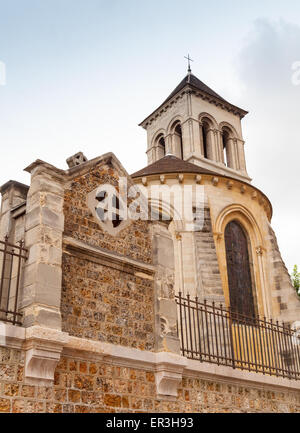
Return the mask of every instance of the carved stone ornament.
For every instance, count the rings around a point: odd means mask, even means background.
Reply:
[[[195,180],[197,184],[200,184],[202,179],[202,176],[198,174],[198,175],[195,176]]]
[[[87,201],[88,206],[93,216],[102,229],[111,235],[116,236],[124,229],[130,225],[130,219],[128,215],[127,202],[122,199],[122,195],[118,193],[113,185],[105,184],[100,186],[88,194]]]
[[[213,176],[212,181],[213,186],[217,186],[219,182],[219,178],[218,177],[214,177]]]
[[[168,354],[162,352],[158,354],[158,359],[155,376],[156,390],[158,398],[162,397],[164,398],[168,398],[171,400],[175,400],[178,395],[178,389],[182,380],[182,376],[183,370],[186,365],[186,359],[176,355],[176,363],[173,361],[172,363],[172,357]]]
[[[234,184],[233,181],[229,180],[228,182],[227,180],[227,187],[230,191],[232,189]]]
[[[49,386],[53,384],[54,378],[54,371],[60,359],[63,348],[66,343],[69,334],[47,328],[34,327],[26,329],[26,342],[24,346],[26,352],[25,365],[25,383],[30,385]]]

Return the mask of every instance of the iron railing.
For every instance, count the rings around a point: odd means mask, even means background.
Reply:
[[[11,244],[6,236],[4,241],[0,241],[0,268],[1,272],[0,287],[0,321],[9,322],[9,323],[21,325],[22,316],[18,311],[18,304],[20,288],[22,283],[23,262],[27,259],[27,250],[24,246],[24,242],[20,241],[17,245]]]
[[[178,307],[178,331],[180,338],[182,355],[188,358],[202,362],[207,362],[265,374],[300,380],[300,335],[289,325],[255,317],[248,317],[232,311],[221,304],[217,307],[215,303],[200,302],[198,298],[193,299],[188,295],[184,298],[181,293],[175,297]]]

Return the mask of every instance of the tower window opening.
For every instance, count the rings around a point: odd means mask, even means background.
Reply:
[[[175,130],[174,131],[177,136],[178,140],[177,151],[177,155],[178,153],[179,158],[183,159],[183,148],[182,135],[182,131],[181,126],[179,123],[175,128]]]
[[[230,167],[229,148],[229,143],[228,143],[230,136],[228,131],[227,130],[223,130],[222,138],[223,146],[224,164],[228,167]]]
[[[166,154],[165,138],[163,136],[159,136],[157,140],[157,155],[158,159],[159,159],[163,158]]]
[[[208,159],[208,142],[207,137],[209,125],[205,122],[202,127],[202,136],[203,150],[203,154],[204,158]]]

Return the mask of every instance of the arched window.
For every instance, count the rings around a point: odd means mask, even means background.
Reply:
[[[175,152],[176,156],[182,159],[183,159],[183,148],[182,135],[182,131],[180,123],[177,123],[174,129],[174,136]]]
[[[225,126],[222,130],[223,153],[224,157],[224,162],[227,167],[231,168],[235,168],[234,165],[234,158],[233,151],[234,153],[233,144],[234,135],[232,131],[232,130]]]
[[[203,154],[204,158],[208,158],[208,135],[209,125],[205,120],[202,125],[201,131],[202,135],[203,150]]]
[[[157,137],[156,144],[157,142],[157,159],[160,159],[164,157],[166,153],[165,140],[162,134]]]
[[[229,136],[229,132],[227,130],[223,130],[222,134],[223,152],[224,158],[224,162],[226,166],[229,166],[228,162],[229,158],[228,157],[229,147],[228,142]]]
[[[227,269],[229,290],[230,306],[234,312],[250,317],[255,317],[255,308],[253,290],[253,280],[251,270],[251,265],[249,257],[249,244],[247,236],[241,225],[236,221],[230,221],[225,229],[225,239],[226,253]]]
[[[213,132],[214,126],[212,122],[209,118],[204,117],[202,120],[200,128],[201,139],[202,149],[202,154],[204,158],[212,160],[213,158]]]

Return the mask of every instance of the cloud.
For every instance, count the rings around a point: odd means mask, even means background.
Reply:
[[[273,226],[277,234],[283,257],[290,271],[294,263],[300,263],[299,245],[300,241],[300,226],[297,222],[300,214],[299,189],[300,151],[300,86],[293,85],[292,78],[294,72],[291,67],[296,61],[300,61],[300,27],[282,20],[276,22],[265,19],[259,19],[254,22],[253,29],[248,35],[244,45],[236,60],[236,67],[238,78],[243,89],[239,103],[250,111],[244,122],[244,137],[246,141],[246,155],[248,163],[248,172],[253,179],[253,183],[262,189],[271,199],[274,209]]]

